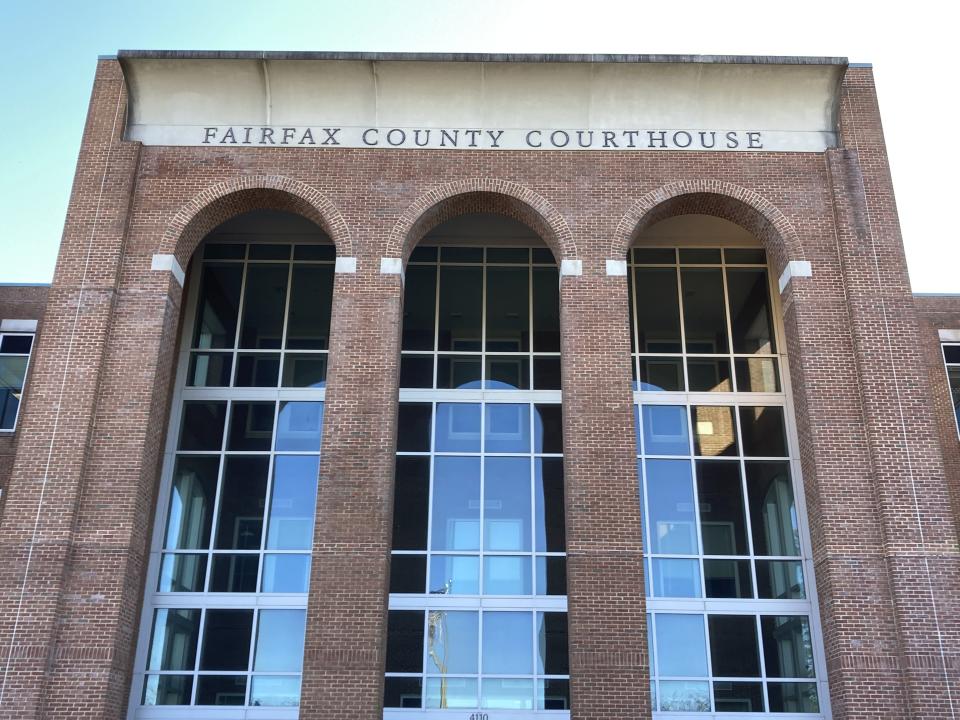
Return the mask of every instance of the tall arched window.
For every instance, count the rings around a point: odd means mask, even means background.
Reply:
[[[319,464],[335,255],[334,246],[318,227],[298,216],[260,210],[233,218],[211,233],[197,250],[191,266],[174,398],[161,483],[131,700],[130,718],[197,718],[198,706],[241,706],[261,708],[256,716],[265,720],[295,718],[299,698],[307,593]]]
[[[733,223],[705,216],[688,215],[667,219],[646,230],[628,256],[638,465],[641,479],[652,686],[655,714],[683,712],[706,713],[799,713],[806,717],[828,717],[825,669],[812,578],[812,562],[799,477],[798,453],[779,316],[763,250],[755,239]]]
[[[552,252],[525,226],[500,216],[479,214],[461,216],[435,227],[414,250],[406,269],[392,559],[384,704],[386,718],[409,718],[429,709],[431,716],[465,717],[464,710],[491,710],[500,718],[523,716],[537,710],[566,710],[569,706],[567,642],[558,272]]]

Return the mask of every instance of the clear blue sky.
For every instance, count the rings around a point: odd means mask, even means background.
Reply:
[[[375,50],[386,51],[689,53],[713,54],[836,55],[874,63],[914,290],[922,292],[959,292],[960,245],[956,226],[942,210],[956,206],[955,179],[945,170],[960,167],[960,143],[947,125],[955,115],[956,62],[953,52],[957,23],[946,3],[916,2],[887,9],[875,2],[821,0],[787,3],[756,0],[713,2],[614,0],[470,0],[219,0],[0,0],[0,37],[4,83],[0,123],[0,282],[47,282],[52,277],[97,55],[114,53],[119,49]]]

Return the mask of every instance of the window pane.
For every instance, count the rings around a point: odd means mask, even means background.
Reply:
[[[698,614],[665,614],[661,613],[656,615],[656,642],[659,676],[707,677],[707,663],[703,616]]]
[[[652,566],[653,594],[658,597],[684,597],[697,598],[702,597],[700,578],[700,565],[698,560],[690,559],[671,559],[653,558]]]
[[[753,594],[750,564],[749,560],[706,559],[704,563],[704,570],[706,589],[706,597],[711,598],[752,598]]]
[[[246,253],[246,244],[240,244],[212,242],[204,244],[203,255],[204,259],[225,259],[244,260]]]
[[[198,554],[164,554],[162,561],[157,591],[162,592],[203,592],[206,574],[207,556]]]
[[[260,548],[262,531],[269,458],[265,456],[235,456],[227,458],[223,480],[219,511],[219,520],[216,537],[216,549],[234,549],[255,550]]]
[[[388,708],[414,708],[418,709],[421,707],[422,689],[423,682],[421,677],[386,677],[384,685],[384,706]]]
[[[766,265],[766,255],[764,250],[760,248],[726,248],[724,252],[726,262],[732,264],[757,264]]]
[[[536,595],[566,595],[566,558],[562,556],[537,556],[536,561]]]
[[[239,354],[237,360],[237,370],[233,386],[240,387],[276,387],[278,383],[280,366],[280,354],[252,353],[250,354]]]
[[[213,555],[213,563],[210,584],[210,592],[255,592],[257,587],[257,579],[259,564],[259,555],[251,553],[245,554],[218,554]]]
[[[200,387],[224,387],[229,386],[231,377],[233,358],[232,353],[216,352],[218,353],[191,353],[190,366],[186,385]]]
[[[431,547],[435,550],[479,550],[480,544],[480,459],[475,457],[437,457],[434,461],[434,473]]]
[[[293,260],[312,261],[322,261],[333,262],[336,258],[336,247],[332,244],[323,244],[314,242],[294,245]]]
[[[484,580],[483,589],[485,595],[532,595],[532,565],[530,556],[502,556],[498,555],[484,557]]]
[[[400,388],[432,388],[434,384],[433,372],[434,366],[433,355],[418,356],[404,355],[401,359],[399,384]]]
[[[386,672],[422,672],[423,664],[423,629],[424,615],[423,611],[391,610],[388,614],[386,665]]]
[[[300,677],[284,677],[262,676],[253,678],[250,699],[250,705],[268,707],[298,707],[300,695]]]
[[[722,273],[721,269],[682,269],[681,274],[683,293],[683,307],[686,348],[687,353],[726,353],[728,349],[725,306]]]
[[[271,593],[306,593],[308,589],[308,584],[310,572],[310,556],[298,554],[266,554],[264,558],[262,586],[262,592]]]
[[[776,360],[771,358],[735,358],[737,388],[738,392],[781,392]]]
[[[190,705],[193,683],[193,676],[163,675],[147,676],[145,683],[142,704],[147,706],[160,705]]]
[[[234,402],[232,409],[229,435],[228,440],[228,450],[241,451],[267,451],[271,448],[274,414],[275,407],[273,402]]]
[[[154,623],[147,666],[147,670],[194,670],[200,619],[200,609],[157,609],[154,616]]]
[[[744,555],[749,554],[739,461],[697,461],[696,465],[703,551],[707,555]]]
[[[565,524],[563,462],[561,458],[540,458],[534,460],[534,478],[536,551],[561,552],[565,551]]]
[[[688,711],[705,712],[710,710],[709,686],[707,682],[689,681],[660,681],[660,710],[665,711]]]
[[[480,594],[480,558],[475,556],[433,555],[430,562],[430,581],[429,592],[439,594],[463,594],[476,595]],[[418,592],[423,592],[422,588]]]
[[[743,453],[747,456],[774,457],[786,457],[788,453],[786,443],[783,407],[761,407],[740,407],[739,411],[744,448]]]
[[[516,679],[484,678],[482,682],[482,688],[481,707],[487,709],[518,710],[529,710],[533,708],[533,679]]]
[[[488,356],[486,360],[486,377],[485,388],[490,389],[530,389],[530,365],[528,357],[514,356]]]
[[[815,677],[810,629],[807,616],[761,616],[761,630],[765,664],[767,677],[784,678],[811,678]]]
[[[676,255],[676,250],[673,248],[633,248],[633,261],[638,264],[674,264],[677,262]]]
[[[482,670],[484,674],[531,674],[533,666],[532,651],[532,614],[528,612],[485,612],[483,618],[483,665]]]
[[[948,377],[954,409],[958,424],[960,424],[960,368],[948,368]]]
[[[426,550],[429,492],[429,457],[405,457],[401,456],[396,459],[392,549],[397,550]]]
[[[713,248],[681,248],[679,251],[679,262],[682,264],[719,264],[721,261],[721,250]]]
[[[240,348],[272,349],[281,347],[282,332],[287,291],[288,265],[272,265],[248,264],[244,294],[244,305],[240,336]]]
[[[312,546],[319,464],[318,456],[277,456],[275,460],[266,548],[271,549],[298,550],[309,550]]]
[[[529,272],[527,268],[487,267],[486,318],[486,351],[491,352],[521,352],[530,350],[529,335],[530,320],[529,313],[530,302],[529,295]]]
[[[440,269],[439,327],[439,350],[481,351],[482,292],[483,272],[482,267],[456,267],[448,266]]]
[[[530,405],[510,404],[486,404],[485,451],[489,453],[530,453]]]
[[[487,457],[485,461],[484,500],[485,517],[484,524],[484,549],[496,551],[529,551],[531,547],[531,467],[529,458]]]
[[[438,403],[436,409],[435,448],[436,452],[480,452],[480,426],[481,416],[479,404],[460,404]]]
[[[186,451],[221,450],[226,409],[226,402],[185,402],[183,406],[181,432],[179,442],[179,449]]]
[[[643,418],[643,451],[648,455],[678,455],[689,456],[690,451],[688,427],[686,410],[685,406],[645,405],[642,408]]]
[[[248,255],[249,259],[262,260],[290,260],[291,246],[288,244],[258,243],[249,245]]]
[[[732,407],[703,405],[691,407],[691,420],[694,430],[694,454],[701,456],[737,456],[736,429]]]
[[[194,348],[232,348],[235,344],[243,266],[239,264],[223,265],[204,263],[193,341]]]
[[[756,620],[754,615],[709,615],[709,627],[712,675],[722,677],[760,677],[760,663],[756,632]]]
[[[181,456],[177,458],[174,471],[165,542],[163,547],[170,549],[200,549],[209,547],[211,527],[219,466],[219,457],[199,457]]]
[[[249,664],[249,653],[254,610],[213,609],[205,611],[205,626],[199,670],[229,671],[246,670]]]
[[[427,566],[427,560],[426,555],[393,554],[391,558],[390,583],[389,592],[406,594],[415,593],[422,593],[426,592]]]
[[[535,357],[533,361],[533,388],[539,390],[557,390],[561,389],[561,362],[559,357]]]
[[[756,561],[756,567],[758,590],[758,597],[768,599],[801,599],[805,598],[802,563],[798,561]]]
[[[755,555],[800,556],[800,551],[798,522],[789,470],[788,462],[746,462],[746,475]]]
[[[569,680],[557,679],[545,679],[536,681],[536,709],[543,710],[570,710],[570,701]]]
[[[402,334],[402,350],[432,350],[434,345],[436,302],[436,267],[408,265],[405,276]]]
[[[480,247],[471,247],[449,246],[440,248],[441,254],[441,261],[447,263],[482,263],[484,258],[484,248]]]
[[[718,712],[764,712],[764,707],[762,683],[720,681],[713,683],[715,707]]]
[[[286,332],[286,347],[290,349],[309,349],[326,350],[329,346],[329,335],[334,279],[334,269],[332,265],[303,265],[295,264],[292,270],[292,282],[289,305],[289,315]]]
[[[553,405],[537,404],[534,411],[534,453],[554,453],[559,454],[563,452],[562,418],[562,409],[560,405]]]
[[[442,389],[477,389],[481,387],[482,363],[481,359],[478,355],[468,356],[458,356],[440,355],[437,360],[438,364],[437,371],[437,388]]]
[[[559,276],[556,267],[543,268],[537,267],[532,270],[533,284],[533,348],[535,352],[560,352],[559,293]]]
[[[688,384],[690,392],[731,392],[733,389],[730,372],[730,361],[726,358],[716,359],[697,357],[687,359]]]
[[[199,676],[198,681],[198,686],[196,704],[201,705],[244,705],[246,690],[246,676]]]
[[[477,658],[479,630],[478,626],[479,614],[475,612],[432,610],[427,613],[427,673],[473,674],[478,672]]]
[[[679,358],[660,357],[654,358],[639,358],[640,386],[640,391],[684,391],[684,380],[683,361]]]
[[[546,613],[537,613],[537,666],[535,672],[548,675],[564,675],[569,674],[568,641],[568,631],[567,614],[563,612],[548,612]]]
[[[425,452],[430,450],[430,426],[432,414],[432,407],[430,403],[400,403],[398,413],[397,448],[398,452]]]
[[[324,388],[328,361],[327,354],[291,354],[287,353],[284,358],[282,382],[283,387]]]
[[[301,609],[273,609],[259,611],[257,638],[253,670],[258,671],[277,671],[300,672],[302,665],[304,649],[305,619],[306,611]]]
[[[320,452],[324,404],[320,402],[280,402],[276,436],[275,450],[280,451]]]
[[[698,549],[692,478],[690,464],[686,461],[664,460],[647,460],[645,478],[647,492],[651,548],[653,553],[680,554],[698,554]]]
[[[478,707],[478,680],[471,678],[442,678],[432,677],[427,679],[425,704],[426,708],[447,709],[469,709]]]
[[[727,269],[727,282],[734,353],[755,353],[772,354],[776,352],[769,298],[769,288],[765,269],[737,269]]]
[[[636,268],[634,272],[636,292],[636,306],[638,341],[638,353],[669,353],[681,351],[680,327],[680,315],[676,271],[672,268]]]
[[[817,694],[817,687],[815,683],[780,683],[772,682],[767,685],[771,712],[820,712]]]

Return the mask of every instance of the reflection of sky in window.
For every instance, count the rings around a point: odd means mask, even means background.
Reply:
[[[299,672],[302,666],[305,625],[305,610],[285,610],[264,610],[260,611],[254,669],[258,671],[282,671]]]
[[[440,452],[480,452],[480,405],[459,403],[455,404],[447,403],[439,403],[436,408],[435,443],[435,451]]]
[[[319,452],[320,448],[322,424],[323,420],[323,402],[287,402],[280,405],[275,449],[279,451],[287,450],[292,451],[310,451]]]
[[[690,465],[687,461],[661,460],[647,460],[646,465],[646,481],[650,520],[652,551],[660,553],[685,554],[694,554],[698,552],[695,520],[693,489]]]
[[[428,612],[427,673],[470,674],[477,673],[478,624],[479,620],[478,612],[450,611],[435,610]]]
[[[532,670],[532,614],[523,612],[493,612],[484,614],[483,637],[483,673],[488,674],[530,674]]]
[[[431,546],[433,550],[478,550],[480,545],[479,530],[480,516],[480,459],[476,457],[436,457],[434,471],[432,531]]]
[[[501,551],[530,550],[531,536],[529,525],[531,514],[531,487],[530,460],[526,458],[511,458],[496,457],[485,459],[484,498],[485,522],[485,549]]]
[[[486,405],[486,441],[485,448],[486,452],[508,452],[525,453],[530,452],[530,444],[529,405],[511,404],[498,404]]]
[[[267,542],[267,549],[310,549],[312,540],[313,516],[315,507],[319,460],[317,456],[276,456],[275,464]]]
[[[647,455],[690,455],[689,443],[687,413],[685,406],[673,406],[643,405],[643,436],[644,450]]]
[[[707,666],[703,616],[682,614],[656,614],[656,633],[658,656],[658,670],[660,676],[685,676],[692,677],[707,676]]]

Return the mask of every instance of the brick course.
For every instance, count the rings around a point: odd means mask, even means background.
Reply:
[[[844,80],[840,148],[823,153],[579,152],[147,147],[121,140],[124,83],[116,60],[100,60],[59,257],[18,433],[19,441],[0,530],[0,662],[4,674],[0,718],[120,718],[125,716],[180,324],[182,289],[170,273],[150,270],[153,253],[173,253],[185,269],[204,234],[242,211],[261,208],[291,210],[316,221],[336,243],[338,255],[358,258],[357,274],[337,274],[300,717],[308,720],[380,717],[389,559],[402,287],[400,276],[379,274],[381,257],[406,257],[423,234],[443,220],[468,212],[495,212],[520,220],[539,233],[558,259],[581,259],[584,274],[561,279],[572,717],[578,720],[649,716],[650,708],[642,563],[630,388],[626,279],[605,274],[605,260],[622,258],[637,232],[662,218],[695,211],[737,221],[764,242],[776,277],[790,260],[810,260],[814,277],[793,279],[781,297],[834,718],[956,718],[960,661],[960,561],[957,551],[957,454],[948,452],[941,401],[931,406],[930,332],[921,333],[909,287],[871,71],[850,67]]]

